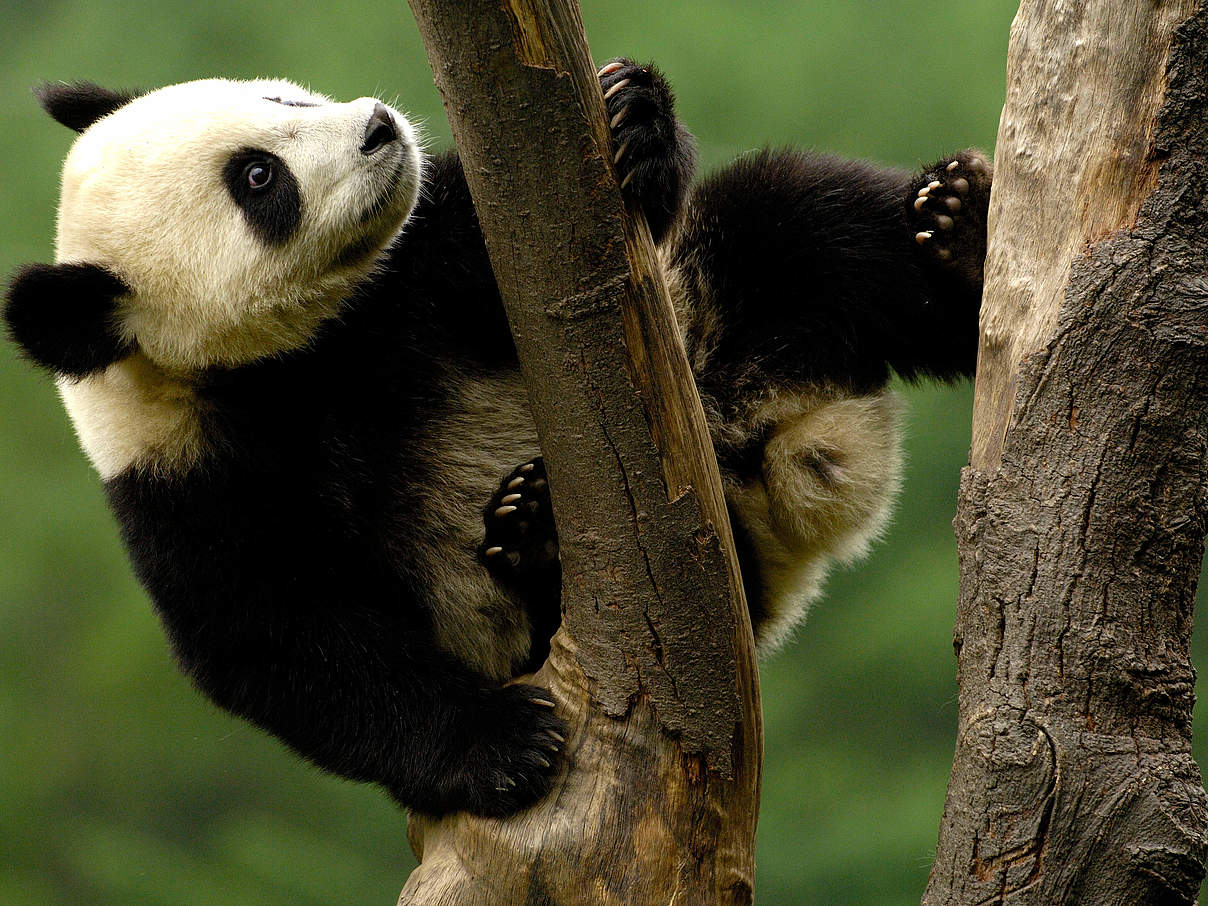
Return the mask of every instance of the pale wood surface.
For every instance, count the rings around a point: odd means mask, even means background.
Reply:
[[[1197,896],[1208,848],[1208,801],[1190,748],[1194,674],[1187,652],[1208,509],[1208,200],[1203,162],[1208,154],[1208,11],[1196,2],[1120,3],[1024,0],[1012,31],[1007,100],[999,136],[971,461],[963,476],[956,526],[961,565],[961,591],[955,634],[960,690],[957,746],[935,861],[923,903],[1130,906],[1191,904]]]

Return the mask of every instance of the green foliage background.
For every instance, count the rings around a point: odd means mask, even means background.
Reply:
[[[0,353],[0,903],[391,904],[412,863],[402,815],[377,791],[321,775],[286,753],[280,745],[207,704],[176,672],[149,604],[129,573],[97,481],[79,450],[52,387],[4,346]],[[966,459],[971,394],[968,389],[911,388],[906,489],[891,532],[865,564],[837,574],[795,644],[765,664],[766,768],[756,887],[761,904],[917,904],[930,865],[951,757],[955,716],[954,662],[950,642],[958,576],[951,528],[959,471]],[[968,144],[992,149],[1002,97],[1011,0],[850,0],[846,3],[694,0],[642,4],[583,0],[589,38],[598,59],[620,54],[658,61],[677,87],[681,114],[697,135],[706,167],[765,144],[801,144],[911,166]],[[298,4],[285,0],[133,3],[0,1],[0,270],[51,257],[57,171],[72,136],[40,113],[27,89],[41,79],[88,78],[113,87],[149,87],[206,76],[288,76],[338,98],[383,95],[423,121],[433,146],[448,144],[448,129],[410,13],[401,3]]]

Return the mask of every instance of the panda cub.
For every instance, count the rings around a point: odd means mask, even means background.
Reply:
[[[323,769],[383,786],[404,806],[434,815],[460,810],[502,817],[546,792],[565,738],[547,690],[505,682],[539,665],[560,618],[556,537],[524,385],[469,194],[455,153],[425,157],[405,116],[371,97],[340,104],[284,81],[203,80],[133,95],[82,83],[43,86],[39,101],[54,118],[80,133],[64,164],[54,264],[29,264],[13,276],[4,310],[10,333],[31,360],[52,372],[85,452],[101,476],[136,573],[153,600],[183,671],[216,703],[266,729]],[[859,555],[882,528],[900,477],[898,408],[886,386],[889,377],[955,379],[974,369],[990,166],[974,151],[945,158],[919,175],[794,151],[752,153],[693,187],[694,140],[673,117],[671,91],[653,68],[617,59],[602,70],[622,191],[645,213],[660,250],[719,458],[760,650],[776,646],[800,617],[830,564]]]

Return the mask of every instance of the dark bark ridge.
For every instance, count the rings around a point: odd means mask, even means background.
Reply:
[[[1073,265],[1055,331],[1045,348],[1023,360],[999,465],[992,473],[971,467],[963,475],[956,526],[962,587],[955,636],[960,688],[959,733],[937,856],[923,903],[1152,904],[1193,903],[1204,875],[1208,840],[1208,799],[1190,749],[1194,672],[1188,660],[1192,613],[1208,515],[1208,201],[1203,161],[1208,142],[1204,59],[1208,59],[1208,14],[1203,7],[1176,28],[1167,66],[1167,92],[1152,132],[1148,163],[1161,162],[1156,187],[1145,198],[1132,226],[1091,244]]]

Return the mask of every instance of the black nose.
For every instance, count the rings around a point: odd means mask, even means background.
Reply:
[[[375,106],[366,128],[360,150],[362,154],[369,155],[384,145],[397,139],[398,135],[397,127],[387,107],[379,102]]]

